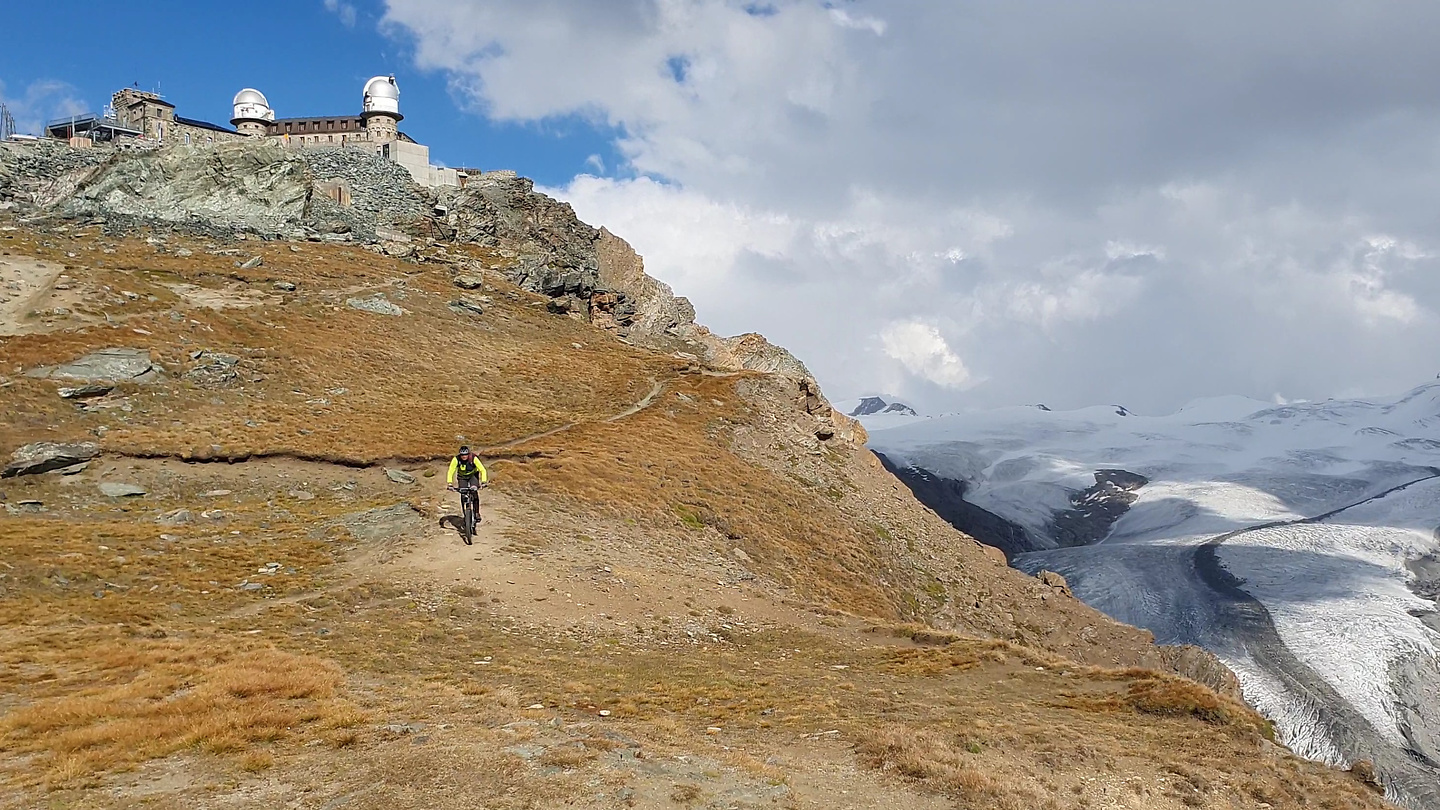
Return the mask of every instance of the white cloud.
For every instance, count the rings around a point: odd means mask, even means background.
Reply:
[[[419,67],[444,71],[474,108],[496,119],[530,121],[578,114],[617,129],[623,179],[579,177],[559,190],[586,220],[610,226],[645,255],[647,268],[693,298],[704,322],[722,331],[758,330],[800,354],[834,395],[883,387],[933,407],[1042,401],[1061,407],[1113,401],[1151,412],[1222,393],[1323,398],[1340,390],[1395,390],[1434,377],[1432,346],[1440,341],[1440,202],[1432,192],[1440,182],[1440,105],[1424,77],[1440,74],[1440,54],[1424,37],[1440,25],[1440,4],[1398,0],[1383,14],[1355,16],[1343,0],[1267,0],[1216,4],[1046,3],[911,4],[893,0],[778,0],[762,6],[743,0],[388,0],[386,27],[413,42]]]
[[[959,356],[953,351],[935,326],[914,321],[905,321],[888,325],[879,335],[885,354],[900,363],[912,373],[945,388],[961,388],[970,381],[970,373]]]
[[[838,25],[845,28],[870,31],[877,36],[883,36],[886,30],[886,24],[882,19],[868,16],[853,16],[843,9],[837,8],[829,8],[831,19]]]
[[[358,12],[354,5],[344,0],[323,0],[324,8],[337,16],[342,24],[348,28],[355,27],[358,17]]]
[[[17,131],[23,134],[40,134],[47,120],[81,114],[87,111],[86,105],[78,98],[75,88],[67,83],[56,80],[37,80],[18,93],[10,93],[4,82],[0,80],[0,100],[15,119]]]

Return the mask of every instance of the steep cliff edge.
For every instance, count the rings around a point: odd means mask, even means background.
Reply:
[[[6,481],[0,549],[0,680],[7,695],[0,777],[18,799],[120,807],[151,796],[182,806],[406,805],[443,799],[456,806],[989,807],[1097,806],[1121,795],[1135,807],[1310,806],[1323,795],[1340,807],[1382,806],[1359,780],[1294,758],[1269,743],[1264,722],[1235,701],[1156,670],[1186,672],[1226,689],[1203,655],[1153,646],[1147,633],[1110,621],[1053,586],[1012,570],[919,504],[863,446],[864,431],[831,409],[800,363],[756,336],[713,338],[623,243],[518,181],[499,177],[447,195],[367,188],[362,157],[256,152],[266,169],[175,196],[201,166],[251,166],[252,155],[227,150],[76,157],[0,150],[0,197],[13,210],[0,225],[0,273],[28,280],[0,345],[0,450],[62,454]],[[455,537],[443,466],[459,440],[480,448],[494,475],[474,547]],[[423,202],[414,218],[371,215],[405,195]],[[42,175],[70,161],[63,184]]]

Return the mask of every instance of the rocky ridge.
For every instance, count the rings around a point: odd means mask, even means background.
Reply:
[[[211,237],[303,240],[363,244],[383,253],[412,261],[449,263],[458,276],[484,269],[498,270],[524,289],[550,297],[552,311],[603,327],[621,338],[646,347],[689,354],[714,366],[778,373],[800,381],[810,378],[808,370],[792,355],[753,333],[725,339],[696,324],[693,305],[644,272],[643,261],[625,240],[579,221],[570,205],[536,192],[531,180],[498,172],[475,178],[464,188],[426,189],[414,184],[401,166],[372,153],[352,148],[289,150],[274,144],[229,144],[156,150],[98,148],[76,149],[45,143],[0,145],[0,206],[30,223],[63,220],[100,224],[116,234],[147,226],[159,231]],[[465,252],[476,247],[490,251],[481,258]]]

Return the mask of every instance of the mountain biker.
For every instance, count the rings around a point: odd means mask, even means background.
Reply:
[[[488,472],[481,462],[474,455],[469,446],[462,446],[450,463],[447,476],[447,485],[453,488],[462,489],[466,487],[476,487],[482,485],[488,485]]]

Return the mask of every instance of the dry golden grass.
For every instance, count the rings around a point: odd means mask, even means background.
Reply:
[[[39,755],[39,760],[14,777],[21,784],[47,783],[52,787],[70,787],[75,780],[187,749],[239,756],[241,767],[257,771],[274,762],[270,753],[250,749],[255,743],[274,743],[306,732],[359,723],[354,707],[339,696],[342,678],[339,668],[329,661],[263,648],[238,651],[203,642],[167,641],[87,646],[85,653],[87,671],[66,677],[72,688],[42,690],[51,693],[7,714],[0,725],[5,750]]]
[[[1047,797],[1025,789],[1007,780],[998,780],[974,767],[974,755],[931,732],[889,723],[865,735],[857,742],[856,749],[862,763],[877,770],[891,771],[903,777],[922,782],[933,789],[953,797],[964,808],[993,808],[997,810],[1058,810],[1062,805],[1053,797]]]
[[[137,300],[102,308],[117,325],[7,339],[0,349],[0,367],[33,367],[64,362],[88,351],[115,345],[147,348],[173,373],[189,367],[188,351],[203,349],[237,354],[264,380],[237,390],[205,390],[183,382],[158,397],[159,387],[134,387],[135,411],[118,427],[112,415],[83,415],[53,396],[54,383],[19,378],[4,398],[23,417],[0,426],[0,444],[11,444],[47,425],[63,423],[68,438],[108,421],[115,430],[106,439],[107,448],[123,452],[199,457],[286,454],[358,462],[405,456],[435,456],[452,451],[456,432],[485,447],[582,420],[604,418],[643,398],[653,377],[670,373],[677,363],[599,337],[582,324],[547,314],[536,298],[497,280],[517,301],[498,294],[490,315],[478,323],[447,309],[458,294],[443,269],[416,267],[356,249],[307,247],[298,255],[281,246],[255,246],[267,263],[255,271],[233,270],[228,257],[159,255],[139,240],[126,240],[103,260],[107,268],[85,272],[88,283],[138,295]],[[220,291],[238,277],[260,282],[281,277],[301,285],[283,304],[218,312],[193,308],[170,288],[185,283]],[[378,316],[345,307],[345,299],[381,290],[410,313],[402,317]],[[63,256],[65,242],[46,249],[32,241],[24,247],[39,255]],[[246,418],[264,427],[245,429]],[[326,395],[342,387],[348,394]]]

